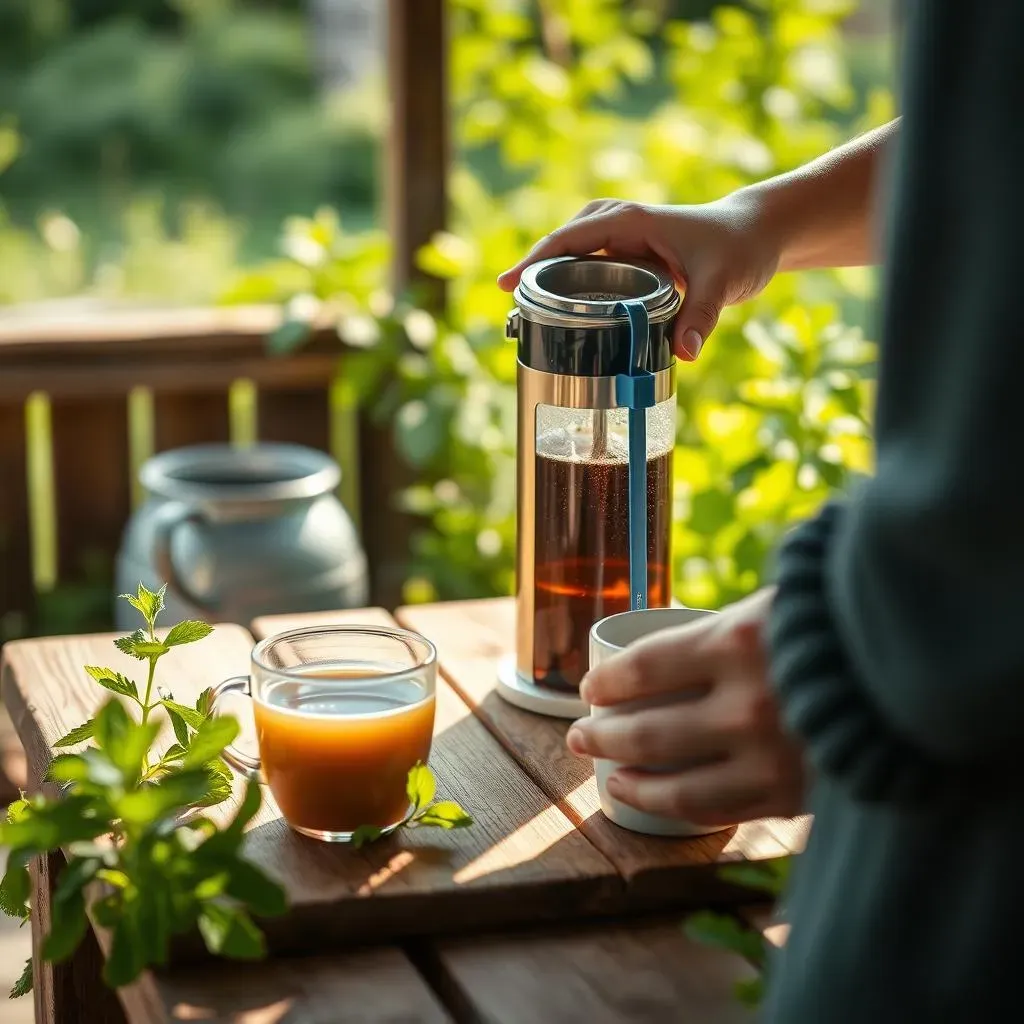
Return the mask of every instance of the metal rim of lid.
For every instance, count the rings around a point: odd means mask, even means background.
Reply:
[[[663,269],[642,261],[625,261],[606,256],[567,257],[549,259],[530,265],[523,273],[514,295],[520,314],[532,322],[555,327],[611,327],[628,322],[626,315],[614,308],[623,298],[643,300],[651,323],[661,323],[670,319],[678,310],[681,300],[672,278]],[[593,290],[601,293],[602,275],[606,282],[609,278],[629,276],[634,287],[609,299],[582,298],[579,293],[560,294],[544,286],[558,268],[571,265],[600,267]],[[650,285],[648,290],[640,291],[635,284]]]

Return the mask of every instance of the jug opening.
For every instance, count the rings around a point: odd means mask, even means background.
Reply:
[[[140,480],[148,492],[170,500],[232,502],[305,500],[315,498],[336,488],[340,480],[340,470],[336,462],[326,453],[296,445],[278,444],[259,444],[243,449],[226,444],[191,446],[160,453],[146,462],[140,472]]]
[[[288,472],[276,472],[262,471],[255,467],[236,466],[234,467],[224,466],[217,468],[200,466],[191,468],[185,467],[169,472],[168,476],[173,480],[189,483],[219,487],[266,485],[300,479],[307,474],[300,471]]]

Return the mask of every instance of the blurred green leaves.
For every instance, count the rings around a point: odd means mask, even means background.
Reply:
[[[608,195],[649,202],[700,203],[804,162],[860,130],[892,116],[887,90],[850,84],[841,25],[852,4],[838,0],[763,0],[747,5],[717,4],[708,22],[660,21],[655,6],[602,0],[541,3],[451,0],[453,125],[461,159],[451,172],[451,225],[419,253],[420,268],[449,282],[449,307],[443,321],[418,310],[416,295],[389,295],[386,239],[347,231],[330,211],[286,223],[281,259],[242,279],[230,297],[282,301],[290,314],[274,345],[302,343],[301,320],[332,317],[347,348],[343,370],[362,402],[393,427],[397,452],[415,469],[417,483],[401,500],[425,521],[412,554],[405,597],[413,601],[511,592],[514,539],[515,349],[502,330],[512,301],[493,283],[537,238],[572,216],[591,198]],[[697,364],[680,365],[674,542],[676,596],[690,604],[713,608],[741,597],[761,581],[774,543],[793,521],[813,512],[830,490],[871,469],[870,424],[874,351],[859,327],[873,278],[862,270],[778,278],[754,301],[727,311]],[[415,324],[430,323],[419,342]]]

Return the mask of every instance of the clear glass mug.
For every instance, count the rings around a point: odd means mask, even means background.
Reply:
[[[231,745],[224,752],[225,760],[239,771],[268,785],[286,822],[298,833],[327,842],[347,842],[361,825],[374,825],[386,831],[401,822],[408,810],[406,785],[409,769],[429,758],[434,724],[437,656],[433,644],[418,634],[400,629],[365,625],[342,625],[296,629],[262,640],[252,650],[250,675],[229,678],[214,688],[214,707],[229,693],[251,696],[259,751],[257,758]]]

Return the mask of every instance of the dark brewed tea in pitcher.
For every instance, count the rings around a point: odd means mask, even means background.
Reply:
[[[539,685],[575,692],[588,668],[589,631],[597,619],[630,609],[628,463],[615,451],[608,458],[580,461],[546,455],[543,437],[538,443],[536,490],[537,525],[534,586],[534,681]],[[669,583],[671,578],[670,537],[672,450],[647,458],[647,501],[650,512],[647,531],[649,607],[663,607],[670,603]]]
[[[667,607],[671,602],[672,467],[676,419],[675,359],[672,353],[673,324],[681,302],[672,276],[660,267],[598,256],[545,259],[526,268],[515,291],[516,308],[509,315],[505,331],[517,342],[516,601],[516,653],[500,662],[496,691],[512,704],[537,713],[575,719],[588,711],[578,689],[588,667],[590,629],[602,617],[640,607]]]

